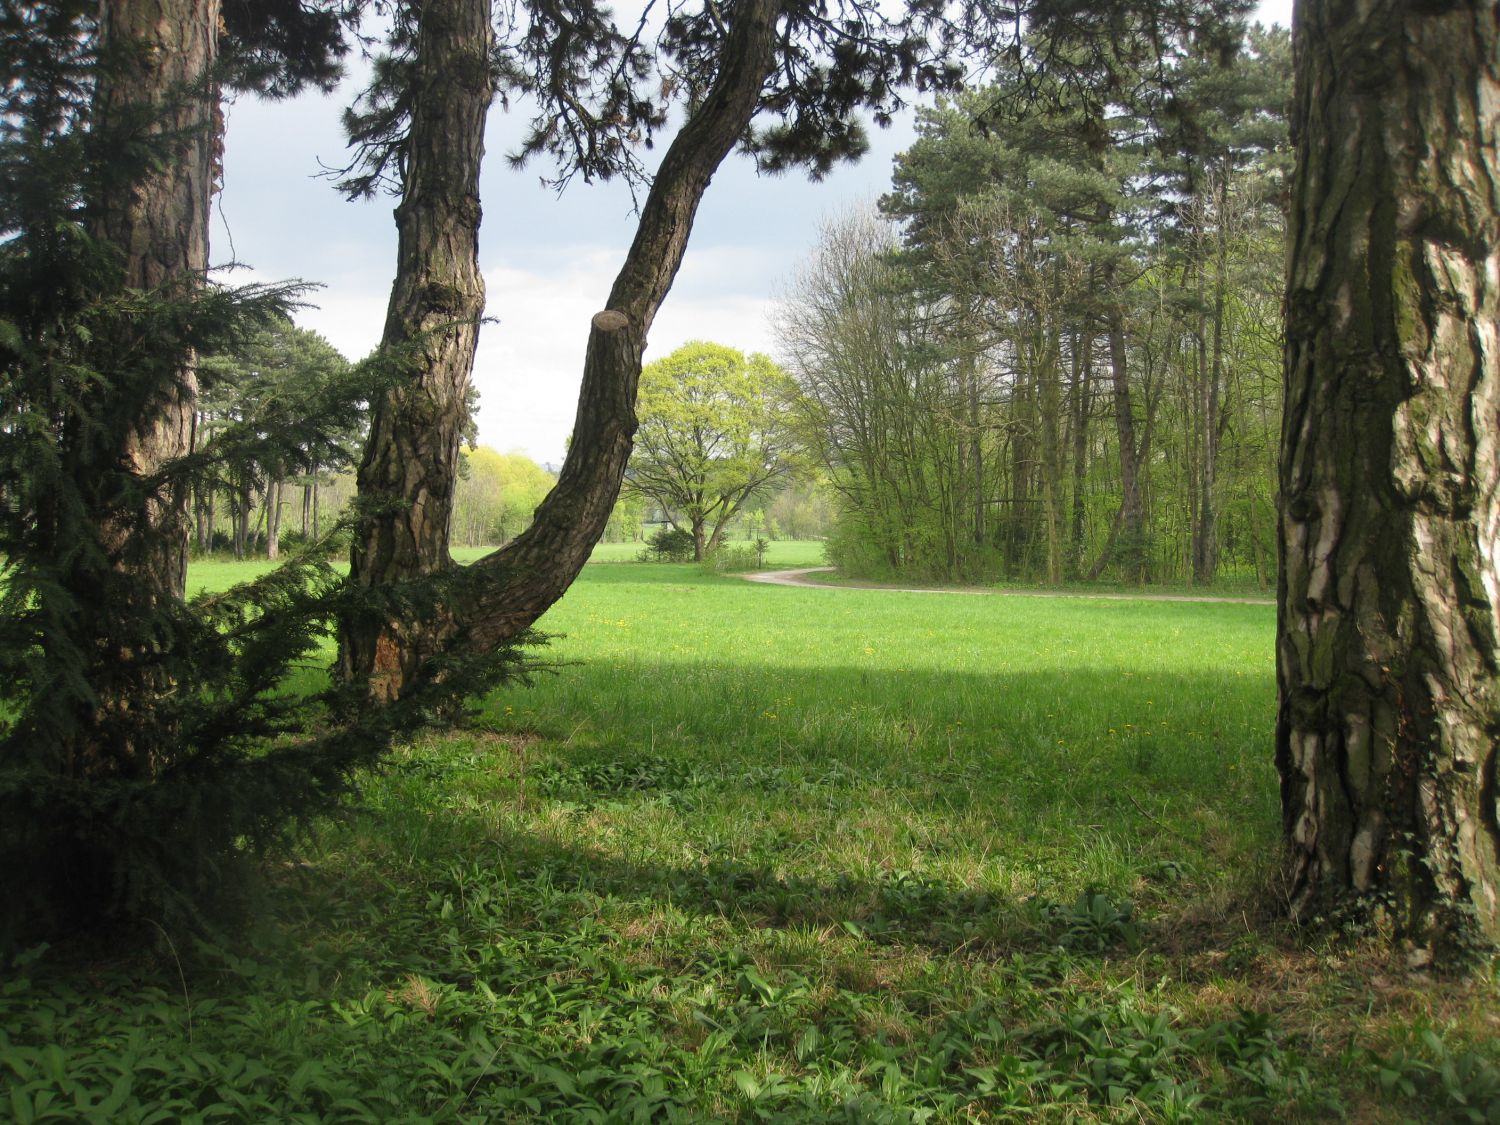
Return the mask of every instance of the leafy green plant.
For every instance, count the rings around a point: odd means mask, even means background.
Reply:
[[[1400,1049],[1385,1055],[1371,1051],[1368,1056],[1382,1093],[1422,1104],[1444,1121],[1492,1125],[1500,1120],[1500,1066],[1495,1059],[1471,1047],[1454,1049],[1434,1030],[1427,1028],[1418,1033],[1416,1049]]]
[[[1117,900],[1097,890],[1085,890],[1069,908],[1043,900],[1033,904],[1044,922],[1061,929],[1060,945],[1071,952],[1098,955],[1115,946],[1123,946],[1132,950],[1139,947],[1140,931],[1134,917],[1134,905],[1129,899]]]
[[[659,528],[647,538],[646,545],[639,556],[641,561],[678,563],[690,561],[693,557],[695,548],[693,537],[688,531],[668,525]]]
[[[702,567],[705,572],[716,574],[749,572],[761,567],[760,556],[751,546],[722,546],[703,560]]]

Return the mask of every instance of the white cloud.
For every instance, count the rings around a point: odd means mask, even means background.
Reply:
[[[573,422],[590,317],[602,307],[618,264],[610,251],[599,247],[571,247],[558,249],[556,264],[545,272],[506,264],[486,270],[487,314],[498,322],[482,327],[473,380],[480,393],[478,422],[481,441],[505,450],[520,448],[539,461],[558,463]]]
[[[506,264],[486,271],[487,313],[498,321],[482,328],[474,379],[481,395],[478,422],[480,441],[505,450],[520,448],[539,461],[559,463],[573,425],[590,319],[603,306],[620,261],[620,252],[604,246],[559,247],[554,265],[545,270]],[[756,247],[715,247],[689,254],[672,292],[657,316],[651,332],[646,360],[665,355],[688,340],[708,339],[748,351],[770,351],[769,298],[745,295],[743,281],[774,266],[775,257]]]

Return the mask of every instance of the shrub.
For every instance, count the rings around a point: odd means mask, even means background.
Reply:
[[[756,570],[761,565],[759,553],[752,547],[747,545],[734,547],[722,547],[704,559],[700,565],[705,572],[713,574],[732,573],[740,573]]]
[[[642,561],[667,562],[685,562],[693,560],[695,546],[692,534],[682,529],[670,526],[665,526],[652,533],[648,538],[646,547],[640,556]]]

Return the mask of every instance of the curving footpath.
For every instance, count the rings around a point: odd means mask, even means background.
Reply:
[[[772,585],[830,590],[879,590],[889,592],[917,594],[944,594],[1105,600],[1274,605],[1273,599],[1261,598],[1197,595],[1106,593],[1084,593],[1068,591],[1028,590],[974,588],[910,588],[868,583],[833,584],[809,580],[808,575],[833,572],[836,568],[824,566],[746,573],[739,576],[749,581]]]

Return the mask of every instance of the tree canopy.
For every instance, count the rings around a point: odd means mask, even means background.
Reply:
[[[1273,571],[1273,482],[1282,234],[1280,214],[1290,56],[1286,33],[1256,30],[1225,57],[1204,58],[1195,48],[1136,72],[1132,99],[1094,106],[1055,75],[1010,75],[919,112],[917,140],[895,163],[893,190],[880,201],[889,229],[866,217],[833,224],[779,312],[782,343],[804,392],[798,407],[843,504],[835,555],[850,570],[948,578],[1037,577],[1052,583],[1112,572],[1128,582],[1179,578],[1211,583],[1225,564],[1267,586]]]
[[[651,499],[671,522],[692,533],[696,560],[716,551],[727,525],[754,497],[763,496],[798,470],[797,451],[787,416],[792,385],[785,373],[763,354],[746,355],[728,346],[693,341],[643,368],[638,406],[640,421],[625,486],[628,492]]]

